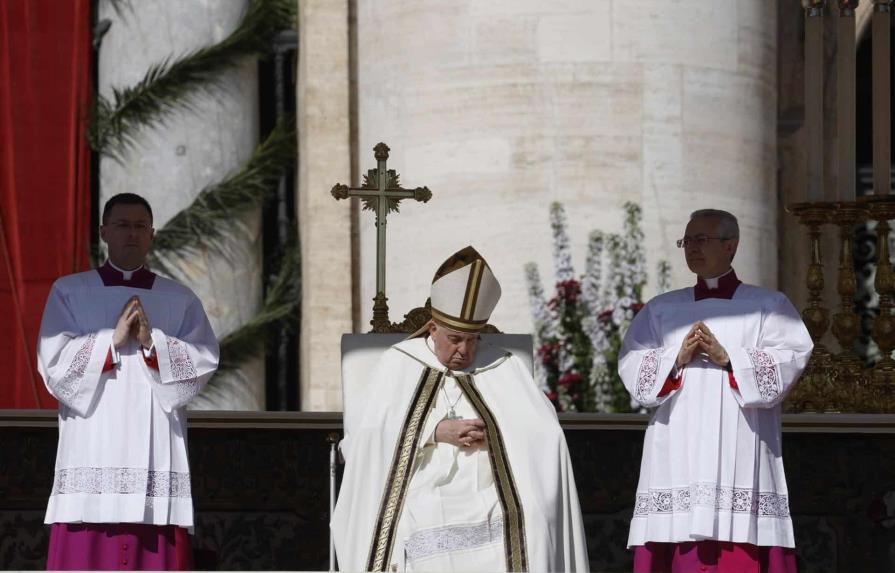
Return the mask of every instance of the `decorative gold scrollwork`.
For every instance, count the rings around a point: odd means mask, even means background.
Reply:
[[[889,220],[895,219],[895,197],[881,196],[863,198],[856,202],[824,203],[803,203],[787,207],[807,229],[811,245],[811,257],[805,283],[809,293],[808,304],[801,315],[816,345],[811,359],[801,379],[786,400],[785,409],[789,412],[842,412],[887,413],[895,412],[895,360],[891,357],[895,346],[895,272],[889,260],[888,238],[890,231]],[[881,358],[872,367],[866,367],[861,358],[854,353],[853,347],[860,330],[860,322],[854,311],[856,280],[851,252],[854,226],[869,220],[876,220],[877,246],[877,269],[874,286],[879,296],[879,314],[873,323],[872,336],[880,350]],[[834,358],[821,342],[830,324],[828,311],[823,305],[823,265],[819,244],[822,227],[829,222],[839,226],[840,250],[837,289],[840,300],[839,308],[832,320],[832,331],[840,347],[839,353]]]
[[[337,200],[347,199],[349,196],[349,186],[342,184],[336,184],[332,187],[331,192],[332,196]]]

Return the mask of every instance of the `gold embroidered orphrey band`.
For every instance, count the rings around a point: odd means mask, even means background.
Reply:
[[[434,402],[436,392],[444,374],[431,368],[426,368],[422,373],[400,434],[401,438],[397,444],[374,532],[366,571],[385,572],[391,557],[398,521],[402,513],[403,506],[411,476],[412,467],[424,424]]]
[[[442,312],[433,307],[431,310],[431,315],[434,320],[441,323],[451,329],[463,332],[472,333],[476,333],[482,330],[488,321],[487,319],[476,321],[460,319]]]
[[[484,269],[484,260],[478,259],[473,262],[469,275],[463,303],[461,307],[461,319],[469,321],[473,320]]]
[[[507,571],[522,572],[528,569],[523,509],[515,483],[501,432],[493,415],[473,383],[471,377],[458,375],[456,380],[484,422],[490,461],[495,483],[504,514],[504,546]]]

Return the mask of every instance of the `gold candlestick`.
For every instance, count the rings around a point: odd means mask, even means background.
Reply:
[[[877,222],[877,267],[874,287],[879,297],[879,314],[874,321],[873,330],[873,338],[880,350],[882,356],[875,366],[873,376],[875,382],[890,383],[895,380],[895,361],[892,357],[892,352],[895,347],[895,316],[891,313],[895,305],[895,272],[889,259],[888,239],[891,228],[888,221],[895,218],[895,197],[887,196],[875,196],[866,198],[864,202],[868,206],[871,218]]]
[[[847,381],[856,384],[863,368],[862,361],[854,351],[854,345],[860,333],[860,318],[854,310],[854,298],[857,288],[852,251],[852,241],[855,225],[866,220],[868,215],[865,206],[853,202],[841,202],[835,204],[831,219],[840,228],[840,253],[837,286],[837,291],[840,297],[840,308],[833,318],[832,332],[842,348],[836,356],[836,363],[840,371],[840,382]]]
[[[870,220],[876,221],[877,249],[876,273],[874,283],[874,288],[879,298],[878,314],[873,321],[871,336],[879,349],[881,357],[873,367],[863,386],[854,398],[856,411],[867,413],[872,412],[891,412],[895,403],[895,362],[892,358],[892,352],[895,347],[895,316],[892,311],[895,307],[895,271],[889,261],[889,251],[888,242],[891,229],[888,221],[895,217],[895,197],[874,195],[859,198],[858,202],[867,208]]]
[[[830,326],[829,310],[824,307],[823,298],[824,284],[823,263],[819,240],[822,226],[829,222],[835,204],[823,202],[807,202],[788,206],[787,210],[798,218],[800,223],[806,227],[810,242],[809,265],[806,275],[806,285],[809,295],[806,307],[802,311],[801,316],[814,343],[814,351],[800,383],[795,387],[788,399],[790,412],[808,410],[822,411],[830,408],[830,396],[833,386],[830,376],[832,372],[832,356],[821,340]]]
[[[822,226],[830,221],[830,217],[834,204],[823,202],[799,203],[791,206],[787,209],[799,218],[800,224],[807,226],[810,243],[810,262],[806,276],[806,286],[809,292],[807,307],[802,311],[802,317],[815,345],[812,360],[824,358],[829,363],[830,353],[820,341],[829,328],[829,311],[823,305],[824,278],[823,271],[823,263],[819,241]]]

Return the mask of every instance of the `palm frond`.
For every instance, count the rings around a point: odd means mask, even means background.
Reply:
[[[296,145],[294,118],[289,117],[280,121],[264,142],[255,151],[245,167],[222,181],[203,189],[189,206],[179,212],[156,232],[148,262],[151,266],[171,275],[170,266],[164,261],[172,256],[194,253],[202,247],[224,254],[223,238],[232,235],[236,227],[232,221],[247,211],[264,203],[273,193],[283,172],[295,162]]]
[[[133,13],[133,7],[130,0],[106,0],[106,1],[114,11],[119,18],[125,18],[124,13],[126,9],[129,12]]]
[[[100,95],[94,103],[88,129],[88,139],[93,150],[117,159],[135,144],[135,137],[141,129],[163,123],[168,116],[180,109],[190,109],[196,95],[217,86],[222,73],[236,66],[244,57],[264,53],[277,33],[293,26],[295,15],[295,0],[253,0],[239,25],[230,35],[218,44],[198,49],[178,59],[168,58],[150,67],[140,82],[130,88],[113,88],[111,100]]]
[[[263,404],[257,404],[258,397],[252,383],[253,373],[240,370],[230,370],[225,373],[216,374],[212,379],[189,404],[187,409],[194,410],[228,410],[249,408],[254,409],[259,407],[263,408]]]
[[[271,331],[278,328],[285,333],[292,333],[298,328],[301,297],[300,278],[300,252],[297,244],[292,244],[284,254],[279,274],[269,289],[259,313],[244,325],[224,337],[220,342],[221,360],[218,371],[225,372],[236,368],[250,358],[254,357],[263,349]]]

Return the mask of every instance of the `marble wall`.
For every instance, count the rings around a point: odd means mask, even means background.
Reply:
[[[548,205],[555,200],[567,206],[575,266],[583,272],[587,235],[592,229],[620,232],[625,200],[643,205],[649,273],[661,258],[673,263],[672,287],[685,286],[694,281],[674,244],[693,209],[715,207],[730,210],[741,219],[742,241],[735,267],[744,280],[770,287],[777,283],[776,124],[776,7],[770,0],[746,2],[568,0],[545,2],[532,0],[464,1],[435,4],[418,0],[358,0],[358,156],[362,170],[374,166],[371,148],[381,140],[392,147],[390,165],[400,172],[405,186],[427,185],[435,195],[428,205],[410,204],[389,221],[389,297],[394,319],[425,300],[433,271],[447,255],[471,242],[490,261],[505,294],[492,319],[504,331],[529,332],[531,326],[522,267],[527,261],[537,261],[548,289],[553,281]],[[360,214],[362,325],[370,319],[374,284],[375,237],[371,216]]]
[[[352,266],[350,206],[345,202],[337,202],[329,193],[335,183],[350,184],[351,168],[349,93],[349,63],[348,0],[308,0],[299,3],[299,66],[297,91],[299,138],[298,214],[302,259],[302,314],[300,359],[301,381],[301,405],[303,410],[340,410],[341,406],[339,343],[341,335],[352,331]]]

